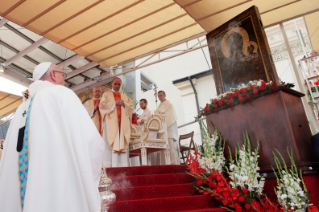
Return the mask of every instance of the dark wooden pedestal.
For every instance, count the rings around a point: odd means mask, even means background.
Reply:
[[[287,147],[293,150],[294,158],[297,166],[305,171],[311,167],[315,170],[318,169],[319,163],[316,159],[311,146],[311,133],[301,99],[304,94],[298,92],[284,87],[276,87],[272,92],[255,98],[242,104],[231,106],[225,109],[215,110],[206,114],[206,120],[209,126],[210,121],[220,132],[222,136],[226,141],[226,145],[230,146],[233,156],[237,142],[243,145],[243,133],[247,131],[251,141],[252,149],[255,149],[257,145],[257,139],[260,143],[260,152],[259,165],[262,172],[272,171],[271,166],[275,167],[274,157],[272,152],[277,148],[283,156],[288,166],[291,163],[287,153]],[[228,148],[225,148],[225,155],[228,156]]]

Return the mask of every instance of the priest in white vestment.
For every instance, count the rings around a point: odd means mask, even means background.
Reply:
[[[0,163],[0,197],[1,203],[0,212],[101,212],[101,206],[98,188],[104,149],[104,143],[82,104],[80,100],[73,91],[65,87],[64,74],[60,67],[49,62],[44,62],[35,67],[33,74],[34,81],[29,87],[25,95],[24,101],[18,108],[7,132],[3,154]]]
[[[146,99],[141,99],[139,103],[140,107],[143,111],[143,113],[141,115],[139,121],[138,119],[138,123],[140,123],[142,130],[144,127],[144,123],[148,121],[151,117],[152,116],[152,112],[148,107],[148,103]]]
[[[178,137],[177,116],[173,106],[170,101],[166,100],[166,95],[164,91],[159,91],[158,93],[158,97],[161,102],[160,104],[154,112],[154,114],[161,115],[162,112],[164,112],[166,119],[167,128],[169,145],[170,145],[170,156],[171,164],[180,164],[180,154],[178,138]],[[160,164],[166,164],[165,161],[164,151],[161,151],[159,161],[160,159]]]
[[[131,124],[133,109],[133,101],[129,97],[119,91],[122,84],[121,78],[114,78],[112,84],[112,90],[105,92],[102,96],[100,103],[100,111],[102,116],[103,124],[103,138],[106,143],[105,148],[106,152],[104,158],[104,162],[103,162],[106,167],[125,167],[129,166],[129,145],[131,133]]]
[[[88,100],[83,104],[90,116],[94,124],[101,135],[102,135],[102,119],[101,114],[99,110],[99,106],[101,98],[102,92],[102,90],[100,86],[95,86],[93,89],[93,98]]]

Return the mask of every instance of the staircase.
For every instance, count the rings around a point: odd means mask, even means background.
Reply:
[[[163,165],[159,166],[147,166],[131,167],[107,168],[107,175],[111,178],[113,182],[110,189],[116,194],[117,201],[111,207],[109,212],[167,212],[172,211],[195,212],[225,212],[225,210],[220,208],[220,202],[217,201],[212,197],[207,196],[194,192],[192,185],[194,178],[186,173],[186,166],[178,165]],[[311,190],[310,198],[310,202],[319,207],[319,175],[317,172],[316,175],[303,176],[304,181],[308,189]],[[276,185],[276,179],[267,179],[264,189],[264,193],[273,201],[276,201],[276,196],[273,189]]]
[[[113,181],[111,189],[116,195],[117,200],[115,204],[112,205],[109,211],[112,212],[151,212],[166,212],[170,211],[199,212],[224,212],[224,210],[219,207],[219,203],[214,198],[197,193],[194,193],[192,182],[194,182],[194,178],[186,173],[186,166],[178,165],[144,166],[136,167],[114,168],[107,168],[107,174]]]

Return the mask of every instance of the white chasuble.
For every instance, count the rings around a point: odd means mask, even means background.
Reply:
[[[100,98],[93,98],[88,100],[83,104],[88,113],[91,118],[93,122],[100,134],[102,134],[102,121],[101,114],[99,110],[97,111],[94,110],[96,102],[100,102]]]
[[[164,113],[166,117],[167,129],[168,135],[168,140],[170,147],[170,156],[171,164],[180,164],[180,151],[178,139],[178,137],[177,116],[173,106],[170,101],[166,100],[163,102],[161,102],[157,109],[153,113],[156,114],[160,115],[161,113],[159,112],[164,112]],[[158,164],[165,165],[165,160],[164,151],[161,151],[157,160]]]
[[[28,144],[22,148],[27,148],[28,158],[28,169],[26,170],[27,175],[21,175],[19,164],[24,161],[18,161],[19,153],[17,150],[18,131],[25,112],[24,107],[24,103],[18,108],[8,130],[5,145],[0,163],[0,188],[1,212],[76,212],[100,212],[101,208],[98,187],[100,177],[104,148],[104,143],[79,99],[74,92],[67,88],[59,85],[54,85],[45,81],[36,81],[30,85],[29,90],[33,99],[28,122]],[[22,189],[25,185],[25,192],[22,211]],[[20,180],[23,176],[26,180],[22,185]],[[38,88],[36,93],[33,91],[36,86]],[[53,86],[45,86],[49,84]]]
[[[129,145],[131,133],[131,121],[133,110],[133,101],[128,97],[126,95],[119,92],[107,91],[102,96],[100,104],[100,111],[102,116],[103,122],[103,138],[106,143],[105,148],[106,152],[104,158],[104,162],[103,162],[106,167],[125,167],[129,166]],[[124,102],[124,106],[117,106],[116,103],[115,96],[122,99]]]

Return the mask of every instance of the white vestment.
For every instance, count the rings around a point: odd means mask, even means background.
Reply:
[[[106,91],[102,96],[99,108],[102,116],[103,122],[103,138],[106,144],[105,147],[105,153],[103,163],[106,167],[129,167],[129,146],[131,131],[131,120],[133,109],[133,101],[127,96],[119,92],[111,91]],[[118,115],[116,103],[113,92],[120,94],[121,99],[124,101],[124,106],[120,106],[121,116],[121,125],[119,128],[118,121]]]
[[[103,124],[101,123],[100,122],[100,113],[99,115],[100,111],[99,110],[95,111],[94,108],[95,108],[94,104],[94,100],[99,100],[102,98],[93,98],[88,100],[83,104],[88,113],[92,120],[98,131],[100,132],[100,124]],[[102,126],[101,128],[101,133],[102,131]],[[102,123],[102,119],[101,117],[101,121]]]
[[[153,112],[160,115],[162,113],[159,113],[164,111],[164,113],[166,117],[167,128],[169,145],[170,145],[170,156],[171,164],[180,164],[180,153],[178,139],[178,135],[177,118],[176,113],[173,106],[170,101],[166,100],[163,102],[161,102],[157,109]],[[164,151],[160,151],[160,157],[158,157],[158,164],[166,164],[165,161]]]
[[[23,212],[101,212],[100,201],[98,188],[101,171],[104,147],[104,143],[101,137],[97,131],[87,112],[73,91],[65,87],[44,81],[36,81],[29,86],[30,98],[34,96],[30,114],[28,146],[28,170]],[[19,154],[16,149],[17,145],[18,130],[19,130],[25,105],[22,103],[17,110],[8,130],[2,158],[0,162],[0,188],[1,212],[22,212],[21,204],[19,164],[18,158]]]

